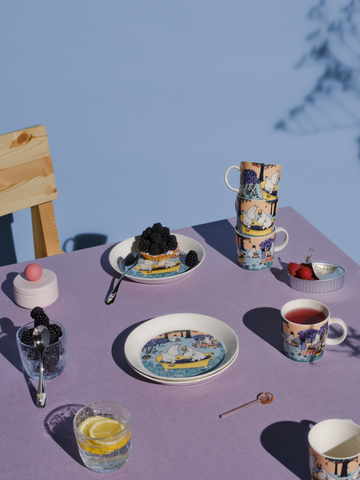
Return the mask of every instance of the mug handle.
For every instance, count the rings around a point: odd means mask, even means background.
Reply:
[[[344,321],[338,318],[330,318],[329,321],[329,326],[333,324],[338,324],[343,328],[343,332],[341,336],[339,338],[331,339],[327,338],[326,341],[326,345],[335,345],[339,344],[344,341],[347,335],[347,329],[346,325]]]
[[[278,246],[275,246],[275,247],[274,251],[276,252],[282,250],[287,244],[289,240],[289,235],[287,231],[284,228],[280,227],[276,227],[275,231],[277,235],[278,232],[284,232],[285,234],[285,238],[283,242]]]
[[[228,174],[231,169],[236,169],[240,172],[241,171],[239,166],[231,166],[226,170],[224,178],[226,184],[229,189],[238,193],[239,193],[239,188],[237,189],[233,188],[228,182],[227,178]]]

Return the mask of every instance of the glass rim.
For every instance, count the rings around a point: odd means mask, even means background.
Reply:
[[[123,434],[128,430],[131,425],[131,418],[127,408],[120,404],[116,402],[106,401],[98,401],[84,406],[76,412],[73,421],[73,427],[77,434],[86,439],[99,441],[108,439],[116,437]],[[115,405],[122,408],[125,412],[128,418],[126,421],[125,428],[118,433],[114,435],[106,437],[96,438],[90,437],[80,432],[76,424],[76,420],[79,414],[85,409],[97,405],[101,404],[108,404]],[[91,416],[97,416],[96,414]],[[89,418],[91,417],[86,417]]]
[[[20,330],[30,325],[32,325],[33,326],[27,329],[30,330],[30,328],[34,328],[34,321],[29,321],[29,322],[18,328],[17,332],[16,333],[16,339],[22,346],[30,348],[36,348],[35,345],[28,345],[22,342],[19,336],[19,334]],[[63,333],[59,340],[56,342],[47,347],[51,347],[58,344],[59,343],[65,338],[66,334],[66,329],[62,323],[57,321],[51,321],[51,323],[60,325],[62,329]]]

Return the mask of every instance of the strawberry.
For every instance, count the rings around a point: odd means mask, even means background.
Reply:
[[[307,266],[301,266],[299,270],[297,272],[297,276],[302,279],[306,280],[310,280],[312,277],[312,269]]]

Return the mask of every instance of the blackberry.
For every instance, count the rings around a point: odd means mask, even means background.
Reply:
[[[160,255],[160,246],[157,244],[154,243],[150,245],[149,254],[155,256]]]
[[[170,229],[167,227],[163,227],[162,233],[162,237],[165,238],[170,236]]]
[[[143,240],[144,239],[146,239],[151,236],[152,231],[151,227],[146,228],[143,232],[142,235]]]
[[[49,319],[42,308],[38,306],[31,311],[30,315],[34,320],[34,327],[36,327],[40,325],[47,326],[50,324]]]
[[[199,263],[198,256],[195,250],[190,250],[186,256],[185,259],[185,264],[189,267],[191,268],[195,266]]]
[[[144,239],[142,239],[139,244],[139,249],[141,252],[148,253],[151,244],[150,240]]]
[[[50,335],[50,345],[57,342],[59,340],[63,333],[61,328],[59,325],[55,324],[52,324],[47,327],[49,331]]]
[[[153,232],[150,237],[150,241],[160,246],[162,243],[162,237],[161,233],[157,232]]]
[[[169,250],[173,251],[176,250],[178,243],[177,245],[177,240],[175,235],[170,235],[167,240],[168,251]]]
[[[167,253],[168,249],[169,251],[168,245],[166,239],[163,239],[162,246],[162,248],[163,252],[161,253]]]
[[[170,229],[164,226],[160,223],[154,223],[152,227],[149,227],[144,230],[141,236],[138,246],[138,251],[154,256],[165,254],[169,251],[173,251],[177,249],[178,245],[177,240],[175,235],[171,235]]]
[[[154,232],[158,232],[160,233],[163,229],[163,227],[161,223],[155,223],[152,228],[153,233]]]
[[[34,344],[32,338],[32,336],[34,328],[31,328],[31,329],[24,331],[21,336],[21,342],[29,346],[33,346]]]

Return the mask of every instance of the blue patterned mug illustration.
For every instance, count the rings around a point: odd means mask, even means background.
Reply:
[[[237,230],[244,235],[257,236],[264,236],[274,231],[275,227],[275,220],[276,216],[278,199],[273,200],[249,199],[244,198],[238,195],[235,203],[235,207],[237,215]]]
[[[277,164],[253,162],[241,162],[240,167],[236,165],[230,167],[226,170],[224,179],[226,184],[229,189],[236,192],[244,198],[255,199],[275,200],[278,196],[278,189],[282,170],[282,166]],[[240,188],[235,188],[231,186],[228,180],[229,172],[233,169],[240,171]]]
[[[287,245],[289,238],[288,232],[283,227],[277,227],[270,234],[261,236],[253,236],[240,233],[236,227],[235,230],[237,251],[237,256],[238,262],[241,268],[251,271],[260,271],[268,269],[272,266],[274,259],[274,253],[283,249]],[[276,235],[281,232],[286,236],[280,245],[275,245],[276,239]]]

